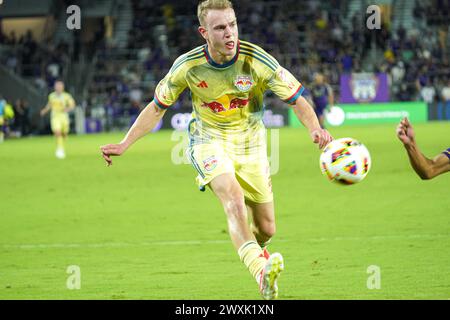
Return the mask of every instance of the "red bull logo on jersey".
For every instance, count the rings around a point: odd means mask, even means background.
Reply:
[[[222,112],[226,110],[224,106],[220,103],[215,101],[211,102],[208,103],[204,102],[203,101],[202,107],[208,108],[215,113],[217,113]]]
[[[228,101],[224,101],[225,105],[219,102],[215,101],[209,102],[210,103],[204,102],[202,103],[202,107],[207,108],[209,108],[212,112],[217,113],[224,112],[228,110],[238,109],[239,108],[243,108],[248,105],[250,99],[233,98],[231,101],[227,99],[230,103],[225,103]],[[219,100],[223,100],[225,99],[221,99]]]
[[[230,105],[229,110],[238,108],[242,108],[246,106],[248,106],[247,105],[249,101],[248,99],[243,99],[235,98],[230,101]]]
[[[250,89],[253,84],[252,78],[249,76],[238,75],[234,82],[234,83],[237,89],[242,92],[246,92],[250,90]]]

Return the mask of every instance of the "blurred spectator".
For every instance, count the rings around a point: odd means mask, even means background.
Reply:
[[[420,93],[421,100],[427,103],[427,104],[431,104],[434,102],[436,95],[436,91],[430,80],[427,80],[426,85],[421,88]]]
[[[345,73],[349,73],[352,71],[353,67],[353,59],[350,50],[346,50],[345,54],[343,55],[341,59],[342,71]]]
[[[40,77],[37,77],[34,82],[36,87],[40,90],[45,90],[47,87],[47,83],[45,78],[44,75],[40,75]]]
[[[130,96],[130,102],[135,105],[139,105],[138,106],[141,104],[142,100],[143,93],[138,84],[134,84],[131,90],[130,91],[129,98]]]
[[[441,93],[442,101],[448,103],[450,102],[450,78],[448,78],[447,81],[446,85],[441,89]]]
[[[398,61],[394,66],[391,71],[392,79],[392,83],[395,85],[397,85],[401,83],[402,82],[405,75],[405,69],[403,61]]]
[[[29,106],[27,101],[23,99],[17,99],[14,105],[15,117],[14,126],[14,130],[18,131],[20,132],[20,136],[25,136],[29,134],[30,132],[30,117]]]

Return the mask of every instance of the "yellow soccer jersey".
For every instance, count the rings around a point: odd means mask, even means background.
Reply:
[[[48,102],[51,108],[52,113],[52,117],[64,114],[64,109],[70,106],[75,104],[75,102],[73,98],[70,94],[66,92],[62,92],[61,94],[57,94],[56,92],[52,92],[48,97]]]
[[[264,108],[263,97],[265,90],[272,90],[279,98],[292,105],[302,93],[304,89],[300,83],[288,70],[279,65],[276,59],[259,47],[246,41],[239,41],[235,58],[224,64],[216,64],[209,55],[206,44],[196,48],[187,53],[182,55],[175,61],[168,74],[160,81],[155,90],[154,101],[161,109],[166,109],[175,103],[180,94],[187,88],[190,89],[193,107],[193,117],[197,128],[201,127],[203,131],[215,134],[248,132],[249,129],[263,127],[262,119]]]

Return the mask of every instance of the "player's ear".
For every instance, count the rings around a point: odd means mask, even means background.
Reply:
[[[202,37],[206,40],[207,40],[207,32],[206,28],[200,25],[198,28],[198,30]]]

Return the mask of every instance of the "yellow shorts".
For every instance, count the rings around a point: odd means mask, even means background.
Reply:
[[[229,148],[221,144],[212,142],[193,145],[187,149],[187,155],[198,174],[196,180],[200,190],[204,191],[206,185],[210,183],[215,177],[225,173],[230,173],[234,174],[241,187],[242,187],[245,199],[258,203],[272,202],[273,198],[272,187],[270,173],[270,168],[265,145],[261,152],[249,154],[240,154],[234,151],[234,147]]]
[[[68,116],[64,114],[65,115],[60,115],[52,116],[51,119],[51,128],[53,133],[57,132],[61,132],[63,134],[67,134],[69,133],[70,125],[69,118]]]
[[[3,116],[0,116],[0,126],[3,126],[4,122],[4,120]]]

